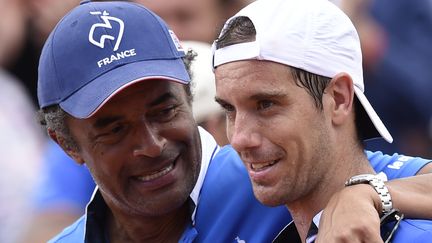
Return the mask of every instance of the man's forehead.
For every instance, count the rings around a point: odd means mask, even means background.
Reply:
[[[239,80],[251,79],[250,82],[252,84],[259,84],[270,85],[272,81],[280,79],[292,78],[292,72],[290,67],[286,65],[270,61],[252,59],[250,60],[244,60],[231,62],[218,66],[215,70],[216,85],[218,85],[218,82],[223,82],[227,81],[232,82]]]

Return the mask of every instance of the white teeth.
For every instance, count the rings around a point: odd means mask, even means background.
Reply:
[[[173,167],[174,167],[173,164],[172,164],[167,167],[161,170],[150,175],[144,176],[142,176],[138,177],[138,180],[144,181],[144,182],[153,180],[159,177],[163,176],[167,174],[171,171],[172,171]]]
[[[272,162],[258,163],[251,163],[250,165],[253,170],[259,170],[264,168],[265,167],[270,166],[276,163],[276,161],[270,161]]]

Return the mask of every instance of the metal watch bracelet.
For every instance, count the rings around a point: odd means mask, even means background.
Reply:
[[[382,212],[380,213],[384,214],[388,213],[393,209],[392,200],[389,191],[384,182],[387,181],[385,174],[381,173],[379,175],[369,174],[363,174],[354,176],[345,182],[345,186],[349,186],[359,184],[367,184],[371,185],[378,194],[380,198],[382,205]]]

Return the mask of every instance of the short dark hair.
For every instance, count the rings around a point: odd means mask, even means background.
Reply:
[[[216,41],[216,50],[228,46],[241,43],[251,42],[256,40],[256,29],[251,20],[245,16],[239,16],[231,21],[223,31],[220,37]],[[290,70],[296,83],[300,87],[305,88],[310,95],[312,97],[316,107],[321,110],[323,109],[322,97],[326,88],[330,82],[331,78],[319,75],[294,67],[290,67]],[[361,105],[355,97],[354,105],[356,129],[357,135],[361,142],[366,135],[360,128],[363,123],[367,122],[364,115],[365,111],[362,109],[358,109]]]
[[[39,109],[38,114],[38,119],[40,124],[44,126],[47,130],[49,129],[61,134],[63,141],[63,145],[66,149],[78,151],[80,149],[78,145],[70,132],[65,120],[68,115],[58,104]],[[191,68],[192,63],[197,55],[196,51],[188,50],[183,60],[186,69],[189,75],[192,79],[193,74]],[[185,90],[188,100],[189,105],[192,105],[193,97],[191,87],[192,83],[183,86]]]

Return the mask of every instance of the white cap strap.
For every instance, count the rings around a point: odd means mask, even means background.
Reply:
[[[242,60],[255,59],[259,57],[260,52],[260,48],[257,42],[249,42],[232,45],[224,47],[220,49],[214,51],[213,60],[214,58],[213,65],[213,69],[220,65],[230,62]]]

